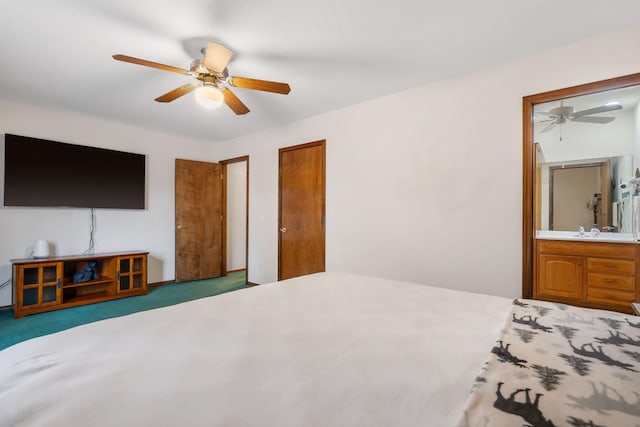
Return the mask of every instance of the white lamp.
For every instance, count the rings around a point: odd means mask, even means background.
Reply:
[[[48,258],[49,256],[49,244],[47,240],[38,240],[34,242],[33,253],[33,258]]]
[[[212,86],[207,85],[197,88],[195,92],[196,101],[201,105],[208,109],[215,108],[221,106],[224,100],[224,96],[222,92],[218,89]]]

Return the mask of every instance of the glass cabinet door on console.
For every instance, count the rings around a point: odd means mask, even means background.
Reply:
[[[146,284],[146,275],[145,256],[128,256],[126,257],[119,257],[117,265],[117,292],[120,293],[125,292],[138,291],[144,288]]]
[[[17,269],[18,279],[23,285],[16,295],[16,304],[21,308],[27,309],[59,304],[61,303],[62,273],[62,262],[50,263],[31,264],[27,266],[19,266]]]

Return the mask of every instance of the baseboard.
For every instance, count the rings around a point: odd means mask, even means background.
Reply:
[[[13,309],[13,305],[8,305],[10,306],[4,306],[0,307],[0,311],[12,310]]]
[[[227,269],[226,274],[239,272],[246,271],[246,268],[241,268],[243,269],[228,270]]]
[[[260,284],[252,282],[250,282],[245,283],[249,286],[254,287],[252,286],[257,286]]]
[[[147,286],[150,287],[154,286],[158,286],[162,285],[175,283],[175,280],[170,280],[168,281],[156,282],[152,283],[148,283]]]

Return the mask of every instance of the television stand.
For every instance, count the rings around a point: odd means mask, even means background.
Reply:
[[[140,251],[68,256],[41,259],[11,259],[13,268],[14,306],[14,318],[20,318],[26,315],[127,297],[147,294],[147,260],[148,252]],[[97,277],[93,276],[88,280],[77,283],[73,281],[74,274],[86,268],[89,262],[95,262]]]

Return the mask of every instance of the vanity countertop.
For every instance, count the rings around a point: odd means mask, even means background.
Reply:
[[[551,240],[565,240],[591,242],[605,242],[634,244],[638,242],[632,233],[622,233],[602,232],[595,236],[589,232],[585,232],[581,237],[577,231],[556,231],[538,230],[536,233],[536,239]]]

